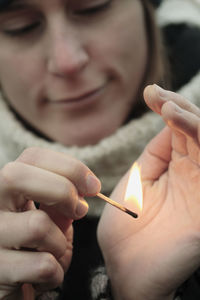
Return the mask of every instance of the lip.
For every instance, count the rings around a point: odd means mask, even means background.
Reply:
[[[94,102],[97,100],[98,96],[100,96],[105,88],[105,84],[100,87],[84,92],[78,95],[76,95],[66,98],[60,98],[56,100],[50,100],[49,102],[56,105],[65,105],[69,107],[74,108],[82,106],[85,106]]]

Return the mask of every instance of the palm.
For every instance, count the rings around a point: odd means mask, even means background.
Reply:
[[[196,142],[196,137],[193,139],[181,133],[174,129],[165,128],[146,148],[144,152],[138,160],[142,168],[143,199],[144,203],[143,212],[137,220],[133,219],[112,207],[108,206],[105,211],[99,227],[99,240],[107,263],[109,260],[108,268],[108,272],[116,274],[113,279],[115,284],[127,295],[127,299],[131,298],[136,291],[142,290],[147,297],[154,286],[159,296],[163,294],[169,294],[195,270],[199,266],[200,262],[199,253],[198,249],[200,220],[199,216],[200,206],[200,197],[198,193],[198,189],[200,182],[200,176],[198,160],[199,152],[199,148]],[[119,202],[123,202],[123,196],[129,174],[126,174],[114,191],[112,195],[113,199]],[[124,278],[129,278],[124,283]]]

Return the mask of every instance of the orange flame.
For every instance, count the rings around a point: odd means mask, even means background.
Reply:
[[[125,200],[135,207],[136,207],[141,211],[142,211],[143,201],[142,184],[141,179],[141,169],[137,163],[136,161],[131,168],[129,178],[127,185],[125,196]]]

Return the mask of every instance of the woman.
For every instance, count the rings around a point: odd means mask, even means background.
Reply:
[[[1,1],[0,18],[0,79],[2,95],[1,108],[1,162],[2,166],[1,179],[2,227],[9,221],[10,227],[2,233],[1,258],[5,270],[2,274],[1,284],[7,286],[2,288],[2,297],[13,294],[13,299],[19,299],[20,287],[16,282],[32,282],[39,291],[47,290],[57,286],[62,281],[63,271],[68,269],[72,253],[71,245],[72,235],[71,219],[79,219],[87,213],[87,205],[82,197],[95,195],[100,189],[100,183],[92,172],[100,178],[103,193],[109,194],[117,182],[141,152],[147,143],[163,126],[159,118],[149,113],[141,117],[144,107],[139,101],[143,88],[149,82],[163,82],[165,78],[158,33],[153,22],[152,7],[149,1],[78,1],[18,1],[6,1]],[[85,273],[99,263],[99,254],[95,238],[97,221],[103,206],[102,200],[89,199],[89,216],[75,226],[74,256],[71,268],[67,273],[63,293],[60,297],[77,298],[88,298],[88,292],[85,288],[88,284],[88,278],[85,279]],[[7,261],[12,262],[12,266],[19,271],[10,273]],[[40,210],[35,210],[31,200],[40,203]],[[141,118],[127,122],[136,116]],[[50,232],[44,240],[45,231]],[[26,149],[34,146],[39,148]]]

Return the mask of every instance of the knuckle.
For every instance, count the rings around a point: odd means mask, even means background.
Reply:
[[[59,267],[58,263],[52,254],[48,253],[42,253],[41,256],[41,258],[39,266],[39,277],[44,280],[47,281],[52,280],[50,281],[55,281],[55,280],[60,282],[61,281],[62,283],[62,279],[59,273],[60,273]]]
[[[46,213],[40,210],[36,210],[31,213],[28,224],[29,237],[31,240],[38,241],[43,240],[47,235],[51,229],[51,223],[50,219]]]
[[[70,248],[66,249],[66,250],[64,254],[58,259],[60,260],[58,260],[64,271],[65,272],[67,271],[70,265],[72,257],[72,247],[69,249]]]
[[[10,162],[8,163],[2,168],[1,173],[1,178],[5,184],[9,184],[9,186],[14,186],[14,183],[16,179],[16,174],[17,164],[14,162]]]
[[[34,165],[35,163],[38,159],[39,156],[40,158],[41,153],[41,149],[38,147],[28,147],[30,148],[26,148],[21,154],[18,158],[17,161],[23,162],[24,163],[28,163]]]

